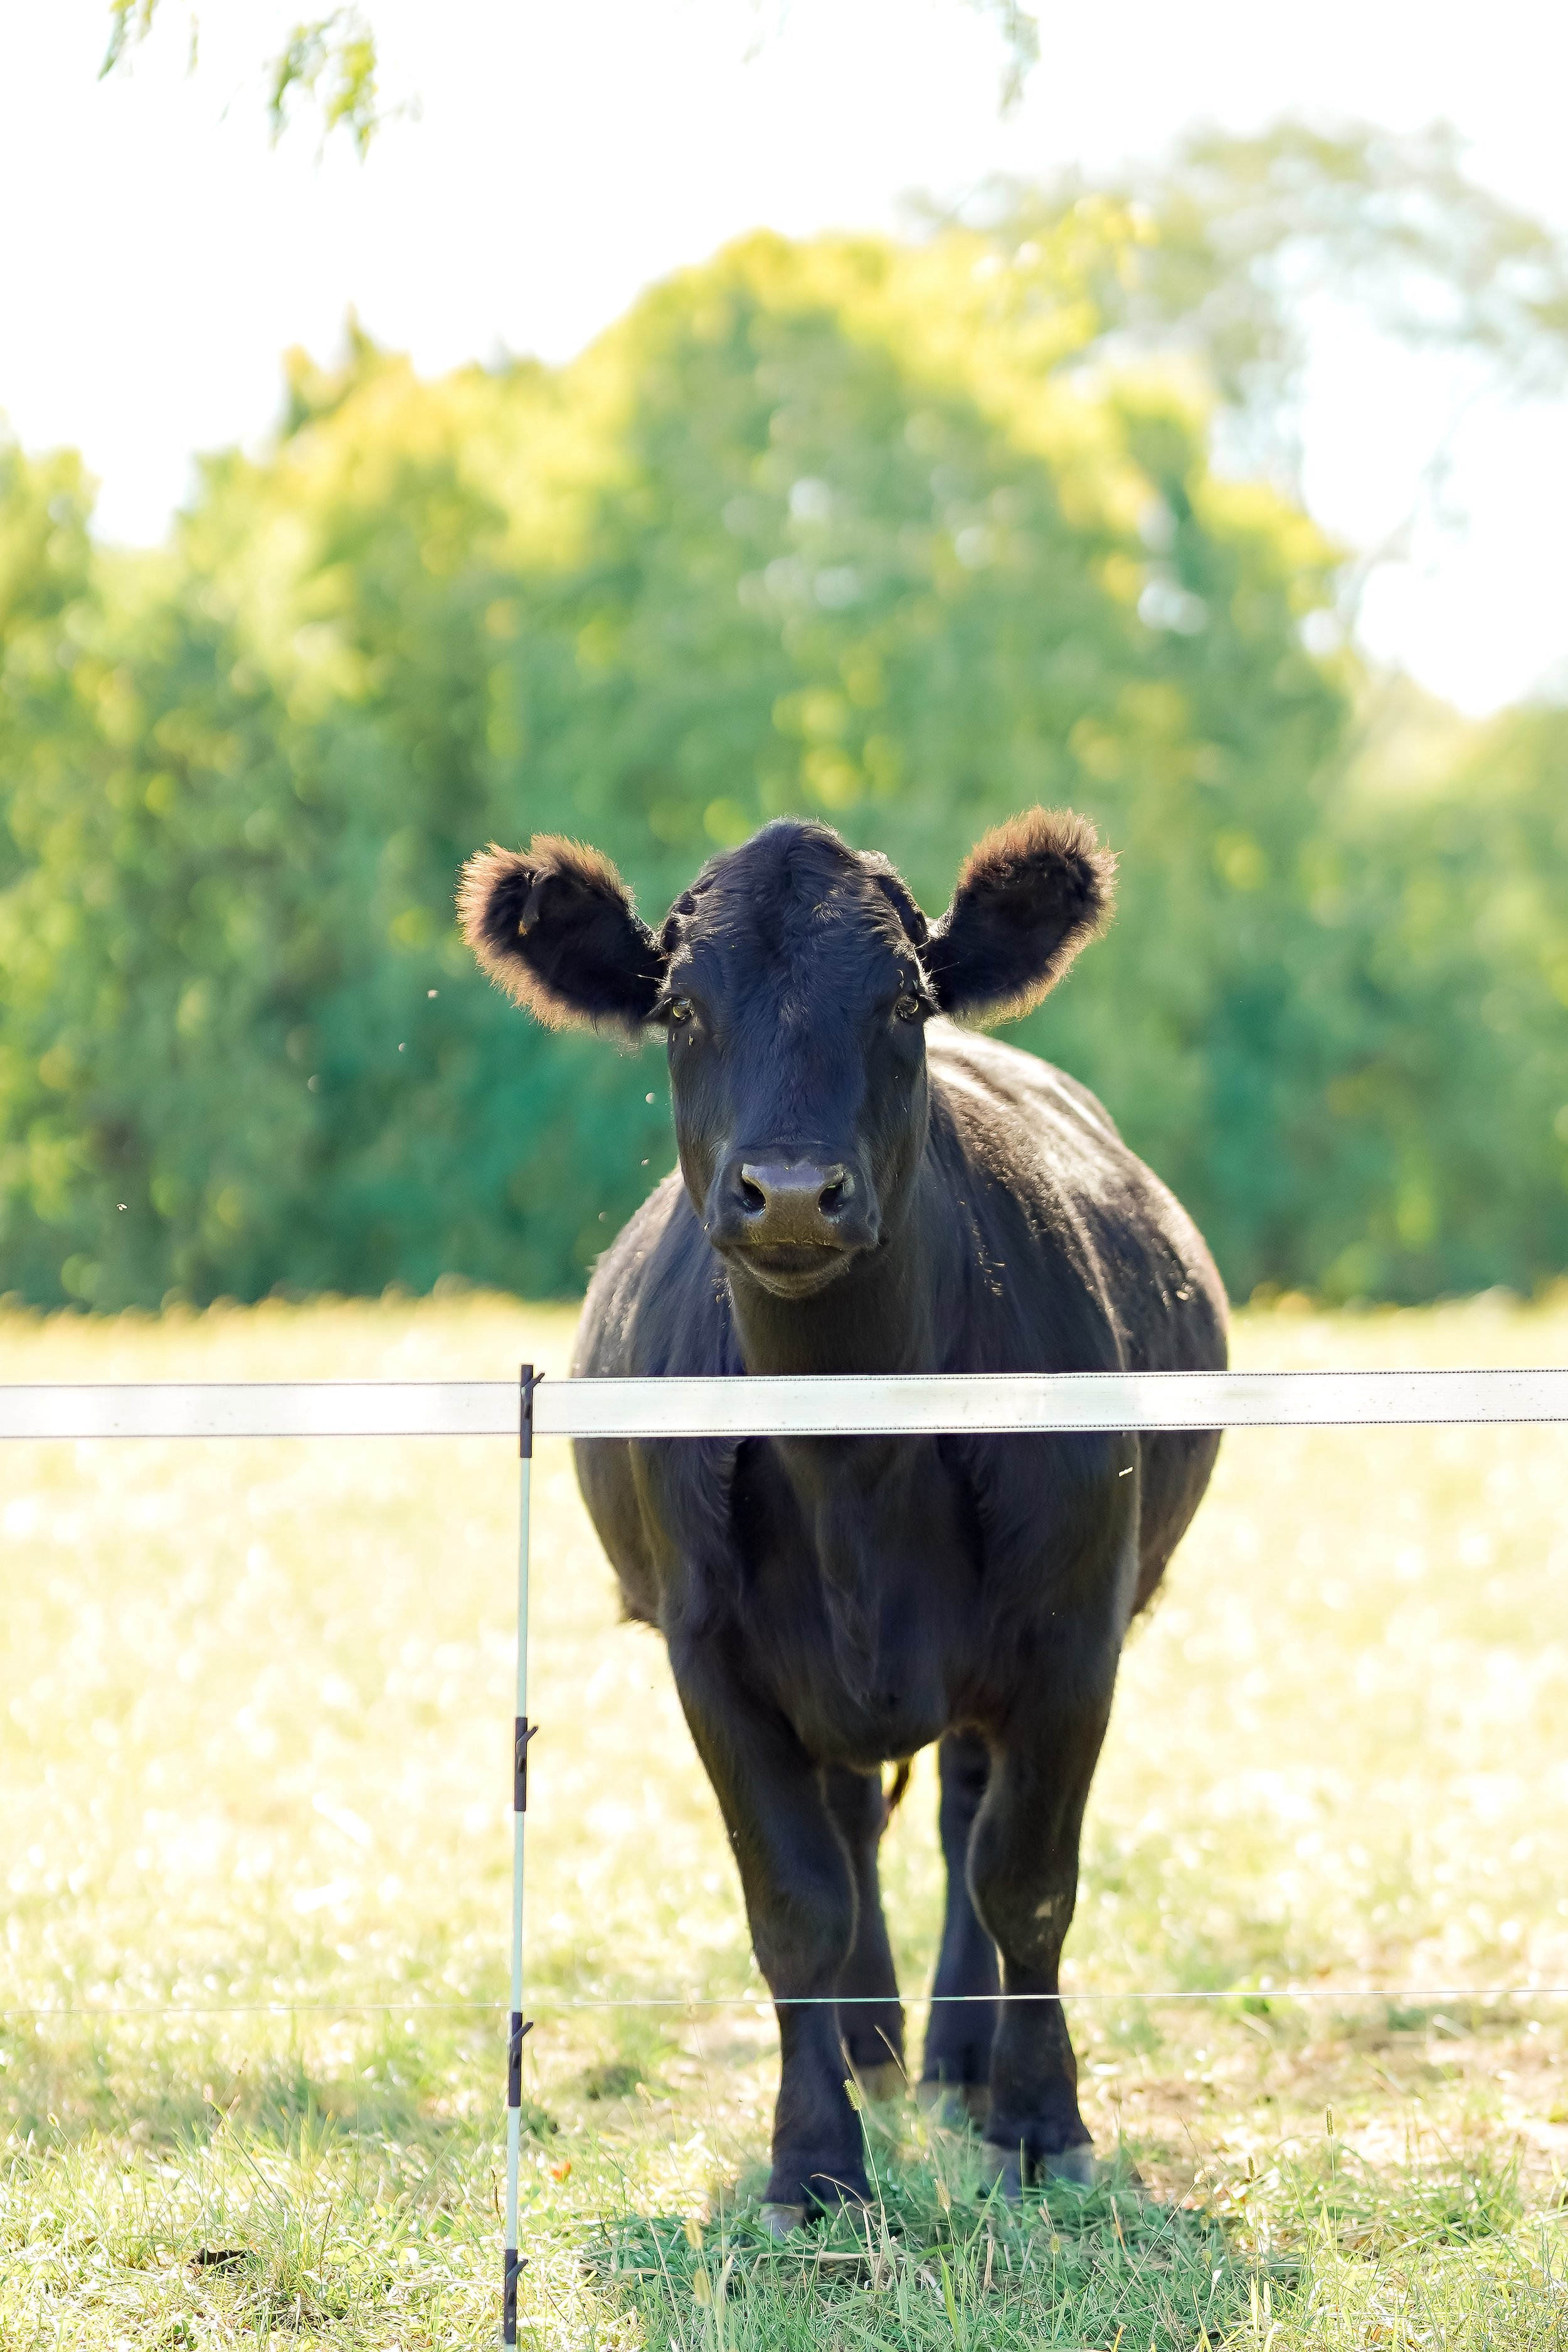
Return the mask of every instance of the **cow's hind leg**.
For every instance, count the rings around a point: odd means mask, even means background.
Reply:
[[[955,1732],[941,1740],[938,1754],[941,1796],[939,1824],[947,1877],[946,1910],[924,2047],[920,2102],[946,2123],[984,2119],[988,2108],[992,2051],[998,2012],[994,1999],[1000,1981],[996,1948],[977,1915],[968,1882],[971,1833],[987,1787],[990,1767],[987,1746],[976,1732]]]
[[[1076,1688],[1045,1696],[1039,1715],[1019,1737],[997,1745],[985,1799],[974,1824],[970,1877],[980,1916],[1000,1948],[1005,1994],[992,2055],[991,2105],[984,2135],[994,2168],[1010,2195],[1028,2178],[1050,2174],[1085,2182],[1093,2178],[1090,2137],[1078,2107],[1076,2062],[1058,1996],[1060,1951],[1076,1904],[1080,1829],[1089,1785],[1108,1720],[1115,1663],[1112,1655],[1102,1673],[1081,1671]]]
[[[848,1857],[857,1898],[854,1940],[838,1975],[836,1990],[841,2003],[838,2022],[846,2060],[858,2083],[871,2098],[887,2098],[901,2093],[905,2085],[903,2011],[898,1997],[897,1978],[881,1904],[877,1855],[888,1812],[879,1776],[831,1767],[823,1772],[824,1796]]]

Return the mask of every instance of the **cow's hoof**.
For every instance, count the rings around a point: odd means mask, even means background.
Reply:
[[[1085,2143],[1029,2161],[1029,2178],[1088,2189],[1094,2184],[1097,2166],[1091,2144]],[[1020,2200],[1025,2172],[1020,2150],[1007,2150],[989,2141],[983,2141],[980,2152],[983,2175],[988,2185],[999,2184],[1003,2200],[1013,2205]]]
[[[1020,2152],[1017,2148],[1009,2151],[988,2142],[983,2142],[980,2150],[982,2174],[989,2188],[999,2189],[1003,2201],[1010,2205],[1020,2204],[1022,2197],[1022,2176]]]
[[[896,2061],[886,2061],[876,2064],[855,2067],[854,2079],[866,2099],[873,2103],[882,2103],[904,2097],[909,2084],[904,2070]]]
[[[759,2211],[760,2225],[767,2235],[775,2239],[785,2239],[804,2225],[805,2211],[805,2204],[770,2201],[763,2203]]]
[[[970,2123],[982,2126],[989,2115],[991,2092],[986,2084],[945,2083],[939,2081],[924,2081],[916,2087],[917,2104],[938,2128],[963,2131]]]

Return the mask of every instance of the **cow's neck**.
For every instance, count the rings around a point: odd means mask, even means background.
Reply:
[[[941,1540],[948,1499],[932,1489],[941,1480],[933,1449],[888,1436],[773,1440],[775,1458],[797,1497],[826,1606],[835,1681],[847,1702],[854,1738],[889,1739],[889,1755],[934,1736],[938,1717],[913,1701],[887,1658],[905,1649],[919,1599],[910,1580],[929,1539]],[[731,1282],[736,1331],[745,1369],[751,1374],[873,1374],[938,1370],[942,1301],[952,1302],[959,1286],[959,1227],[943,1213],[927,1164],[910,1213],[884,1244],[814,1300],[778,1301],[742,1279]],[[873,1685],[896,1686],[914,1711],[894,1712],[879,1731],[865,1711]]]

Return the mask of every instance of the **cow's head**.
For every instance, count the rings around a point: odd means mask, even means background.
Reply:
[[[1114,862],[1086,821],[1068,812],[1033,811],[986,835],[965,863],[949,910],[931,925],[883,857],[853,850],[823,824],[784,819],[710,862],[655,932],[643,924],[617,872],[597,851],[554,836],[539,836],[522,853],[489,848],[466,867],[458,904],[467,938],[489,975],[542,1022],[637,1037],[655,1027],[666,1031],[680,1164],[689,1193],[712,1245],[738,1270],[780,1297],[803,1297],[823,1287],[894,1230],[924,1144],[927,1117],[925,1022],[941,1013],[974,1024],[1018,1015],[1038,1002],[1109,917]]]

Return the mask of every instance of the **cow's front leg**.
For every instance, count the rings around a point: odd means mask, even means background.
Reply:
[[[1030,2176],[1053,2175],[1087,2183],[1092,2177],[1092,2143],[1078,2107],[1076,2063],[1058,1994],[1060,1950],[1075,1908],[1082,1817],[1109,1716],[1114,1659],[1106,1671],[1088,1676],[1069,1694],[1058,1689],[1020,1731],[994,1748],[988,1789],[974,1824],[969,1874],[979,1916],[1000,1950],[1005,1995],[992,2051],[990,2110],[984,2135],[993,2170],[1012,2196]]]
[[[721,1805],[740,1873],[756,1959],[777,2004],[782,2065],[764,2219],[776,2232],[795,2225],[811,2204],[827,2205],[868,2194],[860,2123],[847,2095],[835,1993],[856,1932],[855,1888],[847,1855],[826,1801],[821,1777],[784,1716],[746,1685],[733,1664],[708,1644],[689,1648],[670,1644],[677,1685],[693,1737]]]
[[[983,2121],[989,2111],[992,2053],[998,2012],[994,1997],[1000,1987],[996,1948],[977,1916],[969,1884],[969,1860],[973,1826],[989,1784],[990,1759],[985,1740],[974,1730],[947,1733],[938,1750],[941,1794],[939,1825],[947,1878],[945,1917],[925,2039],[920,2103],[945,2124]]]
[[[852,1943],[837,1979],[840,2036],[845,2056],[858,2082],[872,2099],[898,2096],[905,2087],[903,2012],[898,1998],[897,1977],[881,1903],[878,1863],[879,1843],[889,1812],[879,1774],[831,1767],[823,1773],[824,1793],[849,1860],[855,1892],[855,1929]]]

